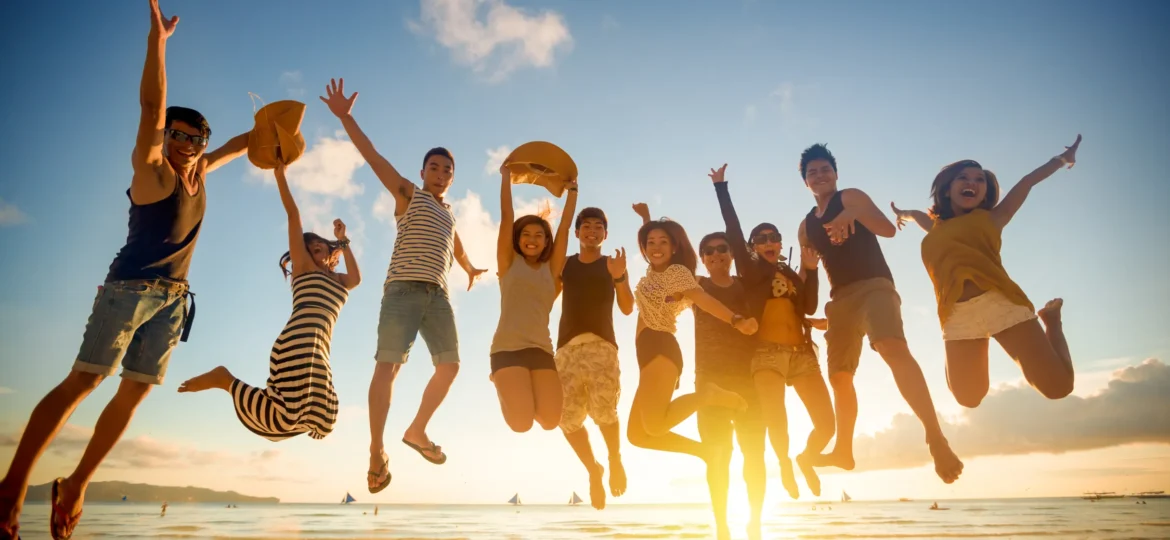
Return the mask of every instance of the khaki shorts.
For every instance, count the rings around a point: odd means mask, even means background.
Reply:
[[[575,339],[558,350],[555,356],[556,368],[562,385],[563,405],[560,426],[565,433],[572,433],[582,428],[587,417],[592,418],[597,425],[609,425],[619,420],[617,408],[620,392],[620,371],[617,348],[601,337],[594,339]]]
[[[752,359],[752,374],[762,370],[769,370],[777,373],[785,379],[788,386],[792,386],[794,380],[804,376],[814,374],[819,376],[821,371],[817,357],[810,345],[793,346],[762,342],[758,347]]]
[[[870,344],[887,339],[905,340],[900,308],[901,301],[892,281],[884,278],[874,278],[850,284],[842,289],[825,307],[828,328],[825,333],[827,348],[827,363],[830,376],[839,372],[855,373],[860,359],[863,338],[868,337]]]
[[[948,341],[986,339],[1021,323],[1036,319],[1036,315],[1030,307],[1013,303],[998,291],[988,291],[979,296],[957,303],[942,328],[943,338]]]

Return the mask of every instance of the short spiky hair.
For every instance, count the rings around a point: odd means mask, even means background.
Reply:
[[[434,156],[443,156],[450,160],[451,160],[453,170],[455,161],[453,156],[450,151],[442,147],[437,147],[429,150],[424,156],[423,167],[425,169],[430,158]]]
[[[800,160],[800,171],[803,179],[806,177],[807,167],[812,161],[821,160],[825,160],[829,162],[835,172],[837,172],[837,163],[835,158],[824,143],[817,143],[807,148],[802,152]]]
[[[607,231],[608,229],[608,221],[606,215],[601,209],[594,207],[588,207],[581,210],[576,217],[574,230],[579,230],[584,220],[592,218],[600,220]]]
[[[189,108],[177,106],[169,106],[165,112],[165,125],[169,129],[174,121],[181,121],[199,130],[201,135],[209,138],[211,134],[211,130],[208,122],[204,116],[196,110]]]

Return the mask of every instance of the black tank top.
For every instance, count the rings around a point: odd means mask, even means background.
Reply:
[[[181,179],[176,175],[174,192],[160,201],[142,205],[134,204],[132,197],[129,212],[129,229],[126,243],[116,256],[107,275],[107,281],[163,278],[178,281],[186,280],[191,260],[199,234],[206,204],[205,185],[202,176],[198,178],[199,190],[194,196],[190,195]]]
[[[833,245],[823,225],[830,222],[840,214],[844,208],[841,198],[843,193],[838,191],[831,199],[823,216],[819,218],[816,215],[817,207],[813,208],[806,217],[806,234],[815,249],[820,253],[830,284],[830,298],[837,291],[853,283],[872,278],[884,278],[892,280],[892,275],[882,253],[876,235],[859,222],[855,222],[855,230],[842,245]]]
[[[562,274],[563,291],[562,310],[559,326],[557,348],[563,346],[574,338],[585,333],[592,333],[616,346],[612,316],[615,294],[613,279],[607,268],[607,257],[604,256],[593,262],[587,264],[580,262],[578,254],[567,258]]]

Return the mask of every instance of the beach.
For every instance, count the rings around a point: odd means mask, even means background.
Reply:
[[[117,538],[121,539],[162,538],[274,539],[291,538],[332,539],[392,538],[397,539],[513,539],[567,540],[615,538],[710,538],[712,533],[710,508],[706,505],[616,505],[599,512],[587,506],[546,505],[498,506],[456,505],[381,505],[377,517],[371,504],[245,504],[231,509],[215,504],[172,504],[163,518],[158,504],[102,503],[87,505],[74,539]],[[940,511],[928,510],[933,501],[821,503],[779,504],[766,507],[763,527],[765,539],[892,538],[1055,538],[1150,539],[1170,537],[1170,499],[1150,500],[1144,505],[1131,498],[1090,502],[1076,498],[960,500],[939,501]],[[26,540],[47,539],[48,505],[30,503],[24,510],[21,534]],[[745,538],[743,527],[746,517],[737,513],[731,516],[734,538]]]

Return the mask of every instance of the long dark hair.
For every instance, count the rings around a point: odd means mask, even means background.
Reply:
[[[307,250],[313,241],[317,241],[324,242],[328,247],[331,258],[334,253],[340,249],[340,244],[336,241],[329,240],[315,233],[309,232],[303,232],[303,239]],[[289,268],[291,261],[291,251],[286,251],[279,260],[279,265],[286,280],[292,273]]]
[[[933,205],[929,211],[930,216],[938,220],[945,220],[955,217],[949,194],[952,183],[964,169],[971,167],[982,169],[986,179],[986,195],[978,208],[990,210],[998,203],[1000,191],[998,181],[994,173],[985,169],[977,162],[973,160],[962,160],[943,167],[932,183],[931,194]]]
[[[684,229],[679,223],[664,218],[659,220],[646,223],[638,230],[638,242],[644,259],[649,263],[649,259],[646,255],[646,246],[649,233],[654,230],[661,230],[667,234],[674,248],[674,252],[671,256],[669,264],[679,264],[684,266],[694,275],[697,265],[697,255]]]
[[[542,263],[548,261],[551,257],[553,249],[554,240],[551,226],[545,218],[539,215],[532,214],[522,216],[514,221],[512,235],[512,241],[514,252],[523,256],[520,246],[520,238],[522,230],[528,225],[534,224],[538,224],[541,228],[546,236],[546,240],[545,245],[537,260]]]

